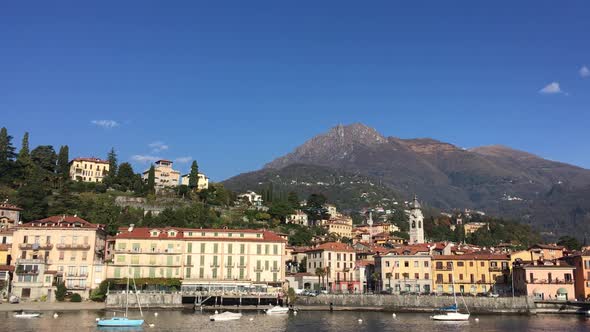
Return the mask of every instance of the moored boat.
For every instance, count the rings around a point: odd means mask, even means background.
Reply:
[[[449,312],[445,313],[431,316],[431,319],[439,321],[465,321],[469,320],[470,314],[466,314],[457,312]]]
[[[144,323],[144,319],[129,319],[126,317],[114,317],[106,319],[101,319],[97,321],[97,326],[104,327],[131,327],[140,326]]]
[[[212,321],[223,321],[238,320],[242,317],[242,313],[236,313],[227,311],[222,313],[217,313],[208,317]]]
[[[42,314],[38,313],[30,312],[26,312],[22,311],[24,312],[19,312],[14,314],[14,317],[17,318],[35,318],[40,316]]]
[[[289,312],[289,308],[287,307],[275,306],[266,310],[266,314],[271,315],[282,314],[286,314]]]

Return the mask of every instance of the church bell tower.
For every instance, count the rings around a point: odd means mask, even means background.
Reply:
[[[419,244],[425,242],[424,238],[424,234],[423,223],[424,217],[421,210],[421,206],[415,195],[414,198],[410,205],[410,209],[409,222],[410,226],[409,235],[410,237],[409,244]]]

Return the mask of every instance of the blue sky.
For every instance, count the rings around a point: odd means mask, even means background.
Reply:
[[[18,145],[25,130],[31,133],[31,144],[70,145],[71,156],[104,156],[113,145],[122,161],[132,161],[137,171],[147,168],[150,156],[176,160],[197,159],[202,170],[216,180],[261,167],[265,163],[288,152],[311,137],[341,123],[363,122],[386,135],[404,138],[431,137],[463,147],[502,144],[590,169],[590,25],[588,1],[500,1],[490,2],[458,1],[206,1],[97,1],[93,3],[74,1],[3,1],[0,6],[0,126],[6,126]],[[180,161],[177,168],[186,171],[189,165]]]

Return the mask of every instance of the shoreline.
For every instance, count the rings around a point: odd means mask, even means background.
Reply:
[[[101,302],[23,302],[16,304],[12,304],[5,302],[0,305],[0,312],[7,312],[23,310],[30,311],[58,311],[56,312],[83,310],[105,310],[105,303]]]

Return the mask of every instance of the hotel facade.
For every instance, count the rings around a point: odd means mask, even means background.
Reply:
[[[281,287],[285,279],[285,254],[286,240],[273,232],[262,230],[200,229],[171,228],[131,228],[120,231],[113,239],[112,260],[108,270],[108,278],[124,278],[128,276],[136,278],[181,278],[183,291],[206,291],[227,289],[244,290],[265,286]]]
[[[102,182],[104,178],[108,174],[110,166],[108,160],[102,160],[98,158],[76,158],[70,161],[69,174],[70,179],[74,181],[89,182]]]

